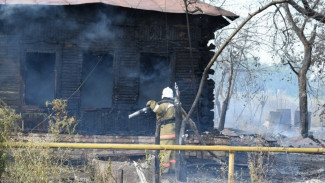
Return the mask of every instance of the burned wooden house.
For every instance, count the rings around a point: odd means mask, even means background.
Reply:
[[[238,17],[234,14],[228,11],[199,2],[194,3],[189,5],[189,14],[187,19],[183,0],[168,0],[164,1],[154,0],[44,0],[40,1],[30,0],[8,0],[1,1],[0,26],[0,98],[23,115],[26,132],[41,132],[46,130],[46,123],[43,118],[48,112],[44,102],[59,98],[68,99],[68,110],[71,115],[76,115],[80,120],[77,133],[86,134],[154,135],[155,122],[154,115],[150,113],[128,120],[128,114],[144,107],[147,100],[151,99],[160,100],[162,89],[167,86],[173,87],[176,81],[180,89],[183,109],[189,109],[195,97],[203,70],[210,58],[211,53],[207,47],[207,41],[213,37],[214,31],[230,24],[225,17],[232,20]],[[208,83],[205,87],[198,106],[193,117],[202,131],[213,126],[212,102],[213,96],[213,83]]]

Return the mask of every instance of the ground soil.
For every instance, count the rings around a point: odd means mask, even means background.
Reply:
[[[305,183],[318,183],[325,182],[325,154],[284,153],[263,153],[241,152],[235,152],[235,182],[250,183],[252,178],[250,174],[251,170],[255,171],[257,182],[268,182]],[[229,145],[234,146],[256,146],[307,147],[325,148],[324,140],[313,137],[303,138],[299,136],[290,138],[283,136],[271,137],[263,137],[253,134],[238,134],[234,131],[228,130],[227,133],[232,135],[230,136]],[[223,165],[213,160],[205,159],[187,158],[187,182],[195,183],[208,182],[227,182],[228,170],[227,164]],[[162,182],[179,182],[176,179],[174,174],[162,175]],[[227,155],[223,159],[226,163],[228,160]],[[256,162],[251,166],[249,166],[251,162]]]
[[[269,154],[264,154],[263,169],[257,168],[256,169],[259,173],[259,175],[261,182],[284,182],[288,183],[305,182],[325,182],[325,154],[298,154],[274,153]],[[187,160],[187,182],[199,183],[200,182],[227,182],[228,169],[227,165],[221,165],[210,160],[196,159],[192,158]],[[235,182],[241,182],[245,183],[251,182],[250,173],[248,165],[248,153],[244,152],[239,152],[235,154]],[[162,175],[162,182],[178,182],[173,174]]]
[[[258,182],[266,182],[305,183],[318,183],[325,182],[325,154],[282,153],[259,153],[235,152],[235,182],[246,183],[250,183],[252,178],[251,175],[256,175],[255,179]],[[239,133],[236,131],[227,129],[223,135],[229,133],[229,146],[258,146],[303,147],[310,147],[325,148],[324,139],[320,139],[312,136],[308,138],[279,136],[273,137],[264,137],[254,134]],[[218,161],[210,158],[186,157],[186,182],[191,183],[203,183],[218,182],[223,183],[228,181],[228,154],[223,155],[219,159],[223,160],[224,164],[222,164]],[[94,175],[100,176],[107,174],[108,166],[108,159],[96,155],[96,164],[92,165],[93,161],[89,161],[89,157],[84,159],[80,165],[86,164],[93,167],[94,171],[81,172],[78,176],[72,176],[68,178],[69,182],[91,182],[95,182]],[[115,167],[123,167],[124,175],[130,174],[129,179],[124,178],[124,180],[133,180],[139,183],[134,167],[134,162],[138,162],[138,160],[145,157],[135,155],[134,159],[122,157],[120,153],[115,153],[116,157],[109,156],[111,162],[112,170],[120,170]],[[168,173],[161,176],[161,182],[166,183],[181,182],[176,179],[175,173]],[[10,182],[10,180],[0,180],[0,182]],[[257,173],[251,173],[253,169]],[[153,180],[151,175],[150,183]],[[116,178],[108,180],[118,180]],[[120,175],[119,171],[115,173]],[[153,169],[152,166],[149,171]]]

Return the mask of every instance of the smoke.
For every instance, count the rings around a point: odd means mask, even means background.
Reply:
[[[237,85],[236,87],[236,91],[231,97],[226,116],[225,128],[232,128],[244,130],[250,133],[265,135],[272,135],[280,134],[295,135],[297,130],[293,127],[294,112],[298,107],[298,100],[287,95],[285,91],[278,90],[276,91],[268,90],[262,91],[258,91],[259,85],[256,86],[252,85],[245,85],[246,87],[241,87]],[[214,128],[217,128],[219,123],[219,117],[216,102],[213,110],[214,114]],[[220,77],[220,73],[216,73],[214,76],[210,76],[210,79],[212,79],[219,84]],[[246,83],[246,79],[239,75],[237,78],[237,82],[244,83],[243,79]],[[220,102],[222,103],[222,97],[218,96]],[[268,85],[267,83],[263,83],[264,87]],[[218,85],[214,86],[218,88]]]
[[[26,39],[30,38],[38,40],[43,39],[48,39],[47,34],[48,36],[49,32],[55,31],[55,27],[61,22],[56,21],[60,20],[57,16],[57,12],[62,10],[61,7],[52,8],[54,7],[44,6],[8,5],[5,5],[1,7],[0,21],[4,26],[1,32],[5,35],[10,35],[13,40],[17,40],[21,42]]]
[[[294,136],[298,135],[297,127],[293,126],[294,118],[294,113],[297,109],[298,103],[296,99],[286,96],[282,96],[282,100],[285,100],[285,104],[279,105],[280,100],[277,96],[271,95],[271,92],[267,92],[268,98],[265,106],[262,111],[261,107],[260,102],[257,97],[252,100],[248,101],[244,99],[234,97],[231,101],[227,114],[225,128],[231,128],[240,129],[248,132],[257,134],[270,136],[274,136],[279,134],[287,136]]]
[[[88,52],[83,54],[83,59],[84,61],[82,67],[82,79],[84,83],[81,89],[81,106],[84,108],[95,107],[99,108],[104,107],[111,107],[112,103],[113,85],[113,77],[114,79],[113,70],[113,56],[111,55],[97,56],[92,54]]]
[[[169,86],[170,74],[169,63],[167,57],[163,57],[152,54],[146,54],[141,56],[140,61],[141,62],[140,67],[140,87],[138,103],[139,107],[144,107],[147,101],[150,100],[154,100],[158,101],[162,99],[161,98],[162,91],[165,87]]]
[[[21,57],[17,52],[23,51],[22,55],[31,53],[36,55],[38,52],[55,54],[58,46],[64,45],[67,42],[77,46],[76,49],[87,50],[96,42],[103,44],[109,41],[113,41],[118,33],[121,37],[121,31],[115,25],[121,24],[125,19],[125,15],[121,13],[117,13],[109,6],[98,4],[88,4],[86,5],[64,6],[28,5],[4,5],[0,6],[0,32],[4,41],[2,47],[8,50],[2,50],[5,58],[1,60],[1,70],[11,65],[18,65],[17,61],[21,60],[23,78],[29,76],[26,82],[27,95],[28,101],[32,100],[41,105],[44,105],[46,99],[50,100],[54,97],[46,97],[35,94],[41,92],[34,92],[39,91],[40,85],[44,85],[43,81],[51,82],[51,85],[54,85],[54,70],[56,66],[51,66],[51,64],[47,64],[41,69],[46,70],[51,69],[48,74],[38,78],[37,64],[27,66],[28,62],[36,58],[28,57],[30,58],[12,59],[14,57]],[[12,78],[12,74],[8,73],[0,78],[0,85],[4,86],[7,81],[14,80],[18,78]],[[54,93],[53,88],[43,86],[41,94]],[[50,62],[45,58],[41,58],[40,62]]]
[[[94,16],[93,14],[92,20],[88,20],[88,21],[87,25],[82,25],[77,28],[81,31],[79,37],[79,41],[85,43],[93,41],[103,42],[104,41],[113,41],[117,37],[122,37],[124,32],[120,29],[118,25],[121,24],[126,21],[126,15],[120,12],[116,12],[110,8],[109,8],[105,10],[99,10]]]
[[[26,84],[25,91],[25,98],[26,104],[35,105],[44,104],[44,101],[52,101],[55,96],[55,83],[54,79],[55,75],[54,71],[55,65],[55,54],[45,53],[27,53],[26,56],[26,62],[25,64],[27,72],[25,72],[25,80]],[[36,85],[33,83],[37,83]]]
[[[133,17],[129,16],[118,8],[102,4],[83,4],[85,5],[62,6],[24,5],[0,5],[0,29],[1,39],[0,43],[2,50],[0,71],[5,71],[7,67],[16,68],[0,78],[0,90],[7,90],[3,88],[8,81],[25,82],[25,91],[21,91],[28,105],[44,105],[46,100],[50,100],[56,97],[54,92],[59,92],[63,98],[68,98],[72,92],[77,90],[81,83],[86,82],[80,89],[81,93],[81,100],[74,98],[72,108],[79,105],[80,100],[82,108],[96,108],[100,109],[112,107],[113,101],[113,93],[131,95],[137,103],[133,107],[141,108],[145,106],[146,101],[151,99],[160,100],[162,89],[169,85],[170,77],[169,61],[166,56],[156,55],[141,55],[139,66],[134,62],[128,66],[130,59],[140,59],[121,54],[116,58],[112,49],[118,49],[117,52],[124,51],[120,45],[129,42],[129,35],[133,40],[132,28],[127,26],[135,23]],[[119,80],[118,86],[114,89],[113,82]],[[95,66],[102,56],[103,58],[99,65]],[[61,91],[54,91],[57,86]],[[118,69],[114,71],[114,63]],[[45,57],[37,57],[41,54]],[[121,120],[120,123],[128,123]],[[89,128],[87,122],[83,122]]]
[[[93,23],[89,23],[91,24],[85,28],[80,35],[81,39],[89,40],[93,40],[102,39],[100,38],[108,39],[110,40],[114,38],[114,34],[112,29],[110,28],[112,23],[110,19],[104,14],[100,12],[98,16],[99,16],[97,21]]]
[[[87,44],[95,40],[111,40],[115,38],[116,33],[120,33],[119,29],[112,24],[117,25],[124,21],[125,21],[125,15],[121,13],[117,13],[113,9],[108,6],[96,4],[90,4],[86,5],[62,6],[24,5],[5,5],[1,6],[0,19],[1,23],[3,26],[2,33],[12,35],[17,39],[24,40],[29,39],[41,41],[49,43],[58,44],[68,41],[80,42],[81,41]]]

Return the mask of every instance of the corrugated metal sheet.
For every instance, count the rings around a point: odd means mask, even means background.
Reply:
[[[91,3],[102,3],[110,5],[136,9],[156,11],[162,12],[173,13],[185,13],[185,8],[184,1],[182,0],[124,0],[0,0],[0,4],[23,4],[28,5],[26,4],[37,5],[77,5]],[[199,9],[201,11],[196,11],[191,14],[202,14],[212,16],[218,16],[222,15],[233,19],[237,18],[238,16],[231,12],[202,2],[197,2],[189,5],[189,11],[191,11]]]

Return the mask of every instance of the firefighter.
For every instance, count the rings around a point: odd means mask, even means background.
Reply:
[[[162,99],[159,103],[153,100],[149,100],[146,105],[151,108],[152,111],[156,113],[156,119],[158,123],[159,121],[161,125],[160,128],[160,144],[163,145],[175,145],[176,143],[175,124],[175,114],[173,90],[171,88],[167,87],[163,89],[162,94]],[[175,171],[176,158],[175,151],[167,150],[165,150],[160,152],[159,156],[160,160],[160,165],[162,173],[173,172]]]

